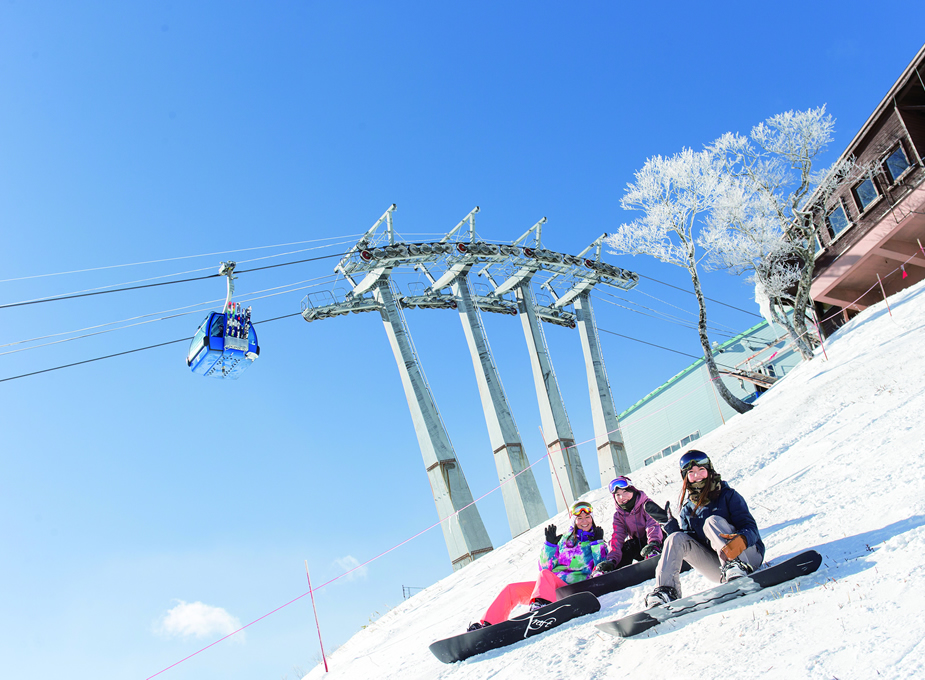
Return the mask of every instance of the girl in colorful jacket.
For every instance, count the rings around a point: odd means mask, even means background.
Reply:
[[[512,583],[505,587],[490,606],[480,621],[469,626],[470,631],[507,620],[511,612],[517,605],[529,603],[531,612],[557,600],[556,589],[565,585],[578,582],[589,578],[595,566],[601,562],[608,551],[607,545],[603,538],[603,530],[594,523],[592,506],[586,502],[577,502],[569,510],[574,522],[564,537],[558,534],[555,524],[550,524],[546,529],[546,541],[542,549],[539,564],[540,571],[536,581]]]
[[[645,511],[645,505],[649,498],[645,493],[634,487],[629,477],[621,476],[610,482],[610,490],[614,497],[615,507],[613,518],[613,533],[610,543],[610,548],[604,560],[597,565],[596,572],[603,573],[627,566],[633,562],[655,557],[661,553],[663,538],[661,526]]]

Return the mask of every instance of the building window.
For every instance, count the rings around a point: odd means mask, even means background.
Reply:
[[[700,431],[698,430],[666,447],[652,456],[644,459],[644,467],[672,453],[677,451],[684,446],[695,440],[700,438]]]
[[[850,225],[850,221],[849,221],[843,205],[840,203],[826,216],[826,222],[833,235],[838,235]]]
[[[901,145],[884,160],[884,166],[891,183],[896,183],[903,174],[910,168],[910,164],[902,146]]]
[[[872,178],[868,178],[853,188],[853,193],[859,206],[860,211],[863,212],[875,202],[880,197]]]

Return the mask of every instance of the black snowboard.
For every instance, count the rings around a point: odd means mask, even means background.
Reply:
[[[822,559],[820,553],[810,550],[771,567],[759,570],[748,576],[742,577],[708,590],[611,621],[595,624],[597,628],[606,633],[620,637],[630,637],[643,632],[666,620],[711,607],[758,591],[813,572],[819,568]]]
[[[660,558],[660,556],[634,563],[613,571],[597,575],[580,582],[563,586],[557,589],[557,594],[563,597],[572,595],[581,592],[589,592],[598,597],[606,594],[637,585],[653,578]],[[691,569],[688,564],[684,562],[682,572]]]
[[[433,654],[443,663],[453,663],[492,650],[510,645],[558,626],[572,619],[599,611],[600,604],[595,596],[589,593],[580,593],[559,600],[532,612],[527,613],[504,622],[434,642],[429,647]]]

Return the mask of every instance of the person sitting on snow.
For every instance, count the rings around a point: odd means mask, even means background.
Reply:
[[[545,532],[546,540],[541,552],[539,575],[535,581],[512,583],[505,587],[489,607],[480,621],[470,625],[468,630],[472,631],[507,620],[515,606],[529,603],[531,612],[557,600],[556,589],[568,584],[580,582],[590,577],[595,566],[602,562],[608,550],[603,531],[594,521],[592,506],[586,502],[577,502],[569,509],[574,522],[565,536],[559,535],[555,524],[547,525]]]
[[[690,450],[680,458],[680,471],[683,482],[681,492],[680,531],[669,534],[664,543],[661,559],[656,570],[656,588],[645,597],[646,606],[651,607],[681,598],[680,575],[682,563],[686,562],[711,581],[721,583],[750,574],[762,564],[766,552],[756,524],[743,497],[725,482],[714,469],[707,454],[698,450]]]
[[[613,532],[610,542],[610,548],[604,559],[595,569],[595,573],[605,573],[627,566],[635,561],[656,557],[662,550],[663,535],[661,527],[645,510],[646,501],[651,502],[646,494],[634,487],[629,477],[621,476],[610,482],[610,490],[614,498],[615,510],[613,517]]]

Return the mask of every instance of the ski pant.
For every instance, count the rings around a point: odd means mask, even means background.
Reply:
[[[556,589],[567,584],[551,571],[543,568],[535,582],[522,582],[512,583],[505,587],[489,607],[481,621],[496,624],[507,620],[515,606],[528,603],[537,597],[553,602],[557,601]]]
[[[671,586],[681,598],[680,573],[682,563],[686,562],[710,580],[717,583],[721,581],[721,565],[727,561],[721,551],[728,541],[719,534],[734,534],[737,530],[724,518],[714,515],[705,520],[704,532],[710,543],[710,547],[705,546],[690,534],[681,531],[670,534],[665,541],[660,561],[656,570],[656,586]],[[750,546],[738,558],[757,570],[764,558],[755,546]]]
[[[630,538],[625,541],[622,546],[621,556],[621,560],[616,566],[617,569],[630,565],[635,561],[641,561],[644,559],[641,555],[641,551],[644,545],[638,538]]]

